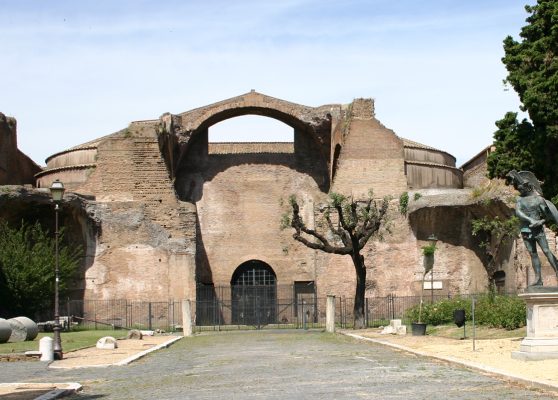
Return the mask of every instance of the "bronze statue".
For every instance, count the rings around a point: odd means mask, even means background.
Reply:
[[[535,275],[536,281],[531,286],[542,286],[541,263],[537,250],[536,244],[538,244],[548,260],[558,277],[558,260],[549,248],[544,229],[545,223],[554,223],[558,224],[558,211],[552,202],[547,200],[542,197],[542,191],[539,182],[531,171],[522,171],[518,172],[512,169],[507,176],[511,181],[520,194],[516,204],[516,214],[520,221],[520,230],[525,245],[531,257],[532,265]]]

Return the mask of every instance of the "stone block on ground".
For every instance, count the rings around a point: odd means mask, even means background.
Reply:
[[[8,342],[22,342],[26,340],[27,334],[26,329],[22,322],[14,318],[6,320],[10,324],[11,330],[11,334],[8,340]]]
[[[11,325],[9,324],[7,320],[0,318],[0,343],[4,343],[8,341],[11,335],[12,331]]]
[[[401,324],[401,319],[394,319],[390,320],[390,326],[392,326],[396,331],[400,326],[401,328],[402,322]]]
[[[141,331],[136,329],[133,329],[129,331],[128,330],[127,339],[132,339],[141,340],[143,336]]]
[[[115,338],[110,336],[106,336],[101,338],[97,341],[96,348],[101,349],[110,349],[108,350],[116,349],[118,346],[117,342]]]
[[[405,335],[406,333],[406,326],[402,324],[400,319],[395,319],[390,321],[390,324],[382,329],[381,334],[390,334]]]
[[[19,322],[24,326],[26,335],[24,340],[27,341],[31,341],[35,339],[38,335],[39,330],[38,329],[37,323],[27,317],[21,316],[20,317],[16,317],[12,319],[17,321]]]
[[[388,325],[389,326],[387,326],[382,329],[381,334],[385,335],[386,334],[393,334],[394,330],[393,331],[393,327]]]

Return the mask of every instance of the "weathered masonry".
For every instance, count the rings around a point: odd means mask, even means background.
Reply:
[[[288,196],[295,193],[301,202],[305,219],[312,222],[316,210],[332,191],[359,197],[372,189],[377,197],[393,196],[395,210],[400,193],[411,192],[408,216],[394,212],[392,232],[384,241],[371,243],[364,252],[370,271],[370,294],[419,294],[423,269],[421,248],[430,234],[435,233],[439,240],[434,279],[438,293],[482,291],[487,283],[486,261],[476,239],[470,236],[470,220],[488,213],[464,188],[463,171],[455,167],[455,158],[443,151],[398,137],[375,118],[373,100],[357,99],[348,105],[332,104],[312,108],[253,92],[179,114],[164,114],[159,119],[133,122],[121,131],[60,152],[48,158],[46,168],[36,174],[37,202],[43,208],[49,200],[44,192],[54,179],[60,179],[70,191],[65,209],[66,222],[87,250],[75,295],[89,299],[169,300],[204,296],[208,288],[213,293],[219,287],[270,286],[266,296],[277,296],[278,287],[292,287],[295,292],[324,295],[353,296],[355,278],[350,260],[313,251],[294,241],[289,230],[280,230],[280,222]],[[293,127],[293,143],[208,143],[208,129],[219,121],[250,114],[273,118]],[[506,290],[515,290],[522,280],[513,265],[514,248],[510,248],[503,263]],[[497,203],[488,214],[503,215],[509,212],[507,206]],[[233,290],[228,296],[242,296],[241,292]]]

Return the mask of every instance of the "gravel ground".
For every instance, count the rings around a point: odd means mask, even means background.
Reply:
[[[463,368],[394,350],[385,346],[356,340],[348,337],[317,332],[288,330],[216,333],[203,334],[181,340],[169,348],[155,352],[128,366],[101,368],[83,368],[65,371],[48,369],[41,363],[23,362],[6,364],[0,376],[0,382],[37,382],[76,381],[84,386],[83,392],[68,398],[73,400],[94,399],[319,399],[427,399],[432,400],[461,399],[556,399],[553,394],[512,385],[492,377]]]
[[[389,335],[380,335],[377,329],[369,329],[367,330],[353,331],[349,332],[362,336],[407,347],[431,355],[442,357],[448,357],[497,370],[512,376],[519,376],[528,380],[534,380],[554,386],[558,385],[558,360],[554,359],[534,361],[525,361],[512,358],[512,352],[520,350],[522,337],[482,340],[475,340],[475,350],[473,350],[473,340],[469,338],[465,340],[460,340],[433,336]]]

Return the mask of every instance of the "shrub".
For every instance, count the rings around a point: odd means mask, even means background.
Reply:
[[[524,301],[517,297],[497,295],[487,295],[479,298],[476,304],[475,317],[478,324],[499,328],[504,328],[510,330],[519,328],[525,325],[526,319],[526,309]]]
[[[459,297],[451,299],[444,299],[433,304],[427,303],[423,303],[422,318],[422,322],[432,325],[439,325],[453,322],[453,312],[457,309],[465,309],[466,313],[466,318],[470,318],[471,300]],[[413,321],[418,321],[419,305],[417,305],[407,311],[407,317]]]
[[[513,296],[491,295],[481,295],[477,300],[475,306],[475,319],[477,324],[498,328],[502,328],[510,330],[519,328],[525,325],[526,317],[526,309],[524,301],[517,297]],[[472,320],[471,309],[471,298],[465,298],[457,297],[452,299],[445,299],[432,304],[423,303],[422,316],[422,322],[431,325],[437,325],[453,323],[453,312],[458,309],[464,309],[468,321]],[[414,322],[418,320],[419,304],[406,311],[406,317]]]

